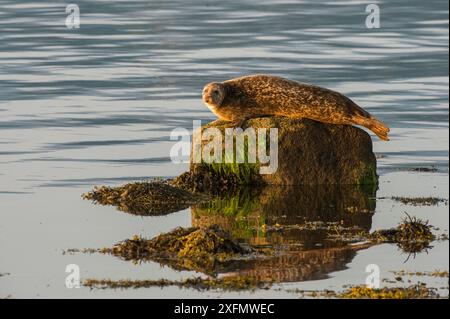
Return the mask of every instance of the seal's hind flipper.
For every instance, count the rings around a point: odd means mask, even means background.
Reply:
[[[358,118],[356,119],[356,123],[365,127],[372,131],[374,133],[381,139],[385,141],[389,141],[389,137],[388,134],[390,130],[385,124],[373,117],[369,117],[371,118]]]

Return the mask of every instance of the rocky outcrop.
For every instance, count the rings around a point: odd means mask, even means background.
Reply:
[[[244,153],[245,163],[236,163],[236,156],[231,163],[226,162],[227,157],[224,150],[225,140],[223,137],[222,162],[206,162],[202,156],[200,161],[191,155],[190,172],[182,176],[183,181],[192,185],[197,189],[220,188],[221,185],[250,184],[299,185],[336,184],[361,185],[373,185],[377,183],[376,164],[376,159],[372,149],[372,141],[368,133],[359,128],[347,125],[331,125],[305,119],[297,120],[279,117],[252,118],[244,123],[243,129],[253,128],[257,133],[260,129],[267,129],[266,140],[269,141],[269,130],[276,128],[278,132],[277,144],[278,162],[277,168],[272,174],[261,174],[261,167],[267,167],[266,162],[261,163],[258,152],[256,164],[249,161],[250,154]],[[227,122],[218,120],[203,126],[202,132],[209,128],[218,129],[225,137],[225,129],[231,125]],[[206,146],[211,151],[211,140],[203,136],[200,143],[203,151]],[[248,139],[244,137],[246,153],[252,144],[248,144]],[[270,145],[266,142],[266,155],[270,154]],[[262,144],[257,134],[256,148]],[[234,145],[236,145],[236,133],[234,133]]]

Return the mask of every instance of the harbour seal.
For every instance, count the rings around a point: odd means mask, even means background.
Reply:
[[[300,83],[280,77],[267,75],[251,75],[220,82],[213,82],[206,85],[203,90],[202,97],[204,102],[219,119],[233,122],[240,126],[246,120],[251,118],[269,116],[282,116],[290,118],[306,118],[325,123],[334,124],[361,125],[375,133],[380,139],[388,141],[389,128],[355,103],[350,99],[340,93],[324,88],[308,84]]]

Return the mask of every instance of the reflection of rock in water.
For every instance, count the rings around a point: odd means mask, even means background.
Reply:
[[[238,194],[227,197],[219,198],[209,203],[192,207],[192,220],[193,226],[206,226],[214,224],[219,224],[230,232],[234,237],[248,241],[252,244],[293,244],[308,247],[316,246],[316,244],[327,245],[324,241],[327,234],[331,232],[333,223],[339,223],[340,226],[348,228],[355,227],[366,231],[370,230],[372,216],[375,210],[375,189],[363,189],[353,186],[346,186],[320,185],[318,186],[284,187],[265,187],[259,194],[255,194],[248,190],[243,190]],[[294,227],[305,224],[305,222],[319,222],[317,227]],[[280,225],[280,231],[272,230],[264,232],[264,227]]]
[[[264,280],[287,281],[298,281],[322,278],[328,273],[344,269],[346,264],[350,262],[358,250],[364,246],[353,247],[347,246],[335,240],[327,240],[330,233],[342,231],[357,233],[370,230],[372,216],[375,210],[376,189],[362,189],[355,186],[344,186],[322,185],[324,186],[274,187],[268,186],[256,195],[245,189],[239,194],[227,197],[218,198],[213,202],[192,207],[192,218],[193,226],[205,226],[217,224],[230,232],[234,238],[248,242],[253,245],[267,245],[273,247],[277,253],[272,257],[261,259],[241,261],[225,265],[228,273],[252,276]]]
[[[323,279],[329,273],[336,271],[345,269],[345,265],[351,261],[360,247],[345,246],[340,248],[317,249],[284,253],[282,255],[264,259],[257,259],[237,262],[227,265],[226,269],[231,271],[225,275],[229,276],[248,276],[263,282],[288,282]]]

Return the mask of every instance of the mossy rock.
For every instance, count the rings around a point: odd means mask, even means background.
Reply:
[[[278,168],[274,174],[260,174],[261,163],[225,163],[225,153],[222,154],[222,163],[215,163],[195,162],[191,156],[190,172],[183,177],[184,181],[204,188],[212,185],[217,188],[217,184],[239,185],[258,184],[293,185],[339,184],[358,185],[377,185],[378,177],[376,173],[376,158],[372,150],[372,141],[368,133],[359,128],[347,125],[334,125],[321,123],[306,119],[291,119],[279,117],[254,118],[245,122],[243,126],[244,130],[249,127],[256,129],[264,128],[269,129],[278,128]],[[218,120],[202,126],[202,131],[208,128],[218,128],[223,134],[230,123]],[[206,140],[201,142],[202,148],[210,142]]]

